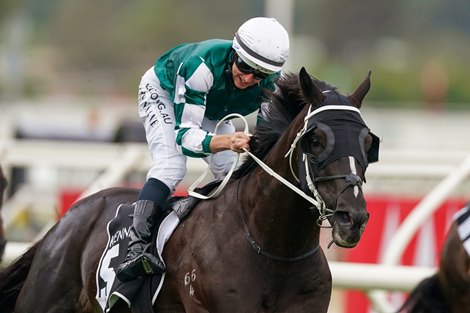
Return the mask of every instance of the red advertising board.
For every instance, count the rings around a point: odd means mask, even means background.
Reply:
[[[396,196],[374,196],[367,196],[368,210],[370,214],[370,218],[362,237],[357,247],[346,251],[344,261],[360,263],[380,263],[383,256],[392,237],[409,213],[414,209],[421,199],[417,198],[408,198]],[[404,252],[401,259],[401,265],[432,266],[437,265],[448,228],[452,221],[452,215],[465,205],[468,200],[462,199],[450,199],[443,203],[425,223],[421,226]],[[346,295],[345,308],[344,313],[359,313],[372,312],[369,302],[365,294],[359,291],[348,291]],[[389,301],[398,308],[407,296],[402,293],[391,293]]]
[[[82,189],[64,189],[59,192],[58,207],[57,209],[59,218],[63,216],[67,211],[78,199],[84,190]],[[186,188],[180,187],[179,186],[173,195],[176,196],[186,196],[187,194]]]

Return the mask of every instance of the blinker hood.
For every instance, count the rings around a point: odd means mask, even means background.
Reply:
[[[343,157],[352,156],[357,160],[365,171],[369,163],[377,162],[378,158],[380,139],[369,130],[359,113],[351,110],[331,109],[318,112],[309,119],[306,131],[300,142],[300,146],[303,152],[313,159],[314,171],[316,172],[331,163]],[[327,142],[325,149],[319,156],[313,156],[309,148],[309,138],[308,133],[317,128],[321,129],[326,134]],[[367,152],[365,151],[364,140],[369,133],[372,137],[372,142],[371,146]]]

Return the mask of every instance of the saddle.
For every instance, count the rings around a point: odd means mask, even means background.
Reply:
[[[129,240],[129,229],[132,224],[132,217],[134,210],[134,204],[121,204],[116,211],[116,216],[107,224],[108,241],[99,263],[96,276],[97,288],[96,298],[104,313],[113,312],[113,306],[120,300],[124,301],[131,309],[132,313],[138,313],[153,312],[153,305],[163,284],[165,273],[163,275],[157,274],[149,276],[145,276],[129,282],[122,282],[115,277],[114,268],[120,264],[126,256]],[[177,196],[169,198],[164,206],[166,213],[160,226],[159,230],[154,233],[149,252],[156,255],[161,254],[163,250],[164,245],[181,221],[187,218],[192,210],[201,200],[192,196],[185,197]],[[221,181],[215,181],[197,189],[198,193],[206,195],[219,185]]]
[[[201,200],[201,199],[195,197],[189,196],[175,196],[167,200],[164,206],[167,215],[172,212],[172,211],[176,213],[180,220],[183,221],[188,215],[191,211]],[[212,190],[216,188],[220,185],[222,181],[218,180],[209,183],[203,187],[195,189],[196,192],[202,195],[208,195]]]

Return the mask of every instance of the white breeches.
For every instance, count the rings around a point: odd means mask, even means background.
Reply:
[[[152,66],[143,76],[139,86],[138,103],[139,104],[138,111],[145,129],[147,142],[152,159],[152,165],[147,175],[147,178],[155,178],[165,183],[173,192],[185,176],[187,168],[186,165],[187,158],[176,148],[175,117],[172,98],[171,100],[168,92],[161,88],[159,81]],[[226,150],[203,158],[206,163],[210,164],[212,173],[216,179],[222,179],[230,169],[235,158],[236,154],[230,150]],[[217,134],[222,134],[233,133],[235,129],[231,121],[225,121],[217,128]],[[202,125],[203,129],[214,134],[217,122],[204,118]]]

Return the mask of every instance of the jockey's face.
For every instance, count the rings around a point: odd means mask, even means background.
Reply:
[[[236,88],[241,89],[245,89],[254,85],[255,85],[261,81],[261,79],[256,79],[253,73],[245,73],[239,70],[235,63],[236,62],[233,62],[232,69],[233,80],[236,87]]]

